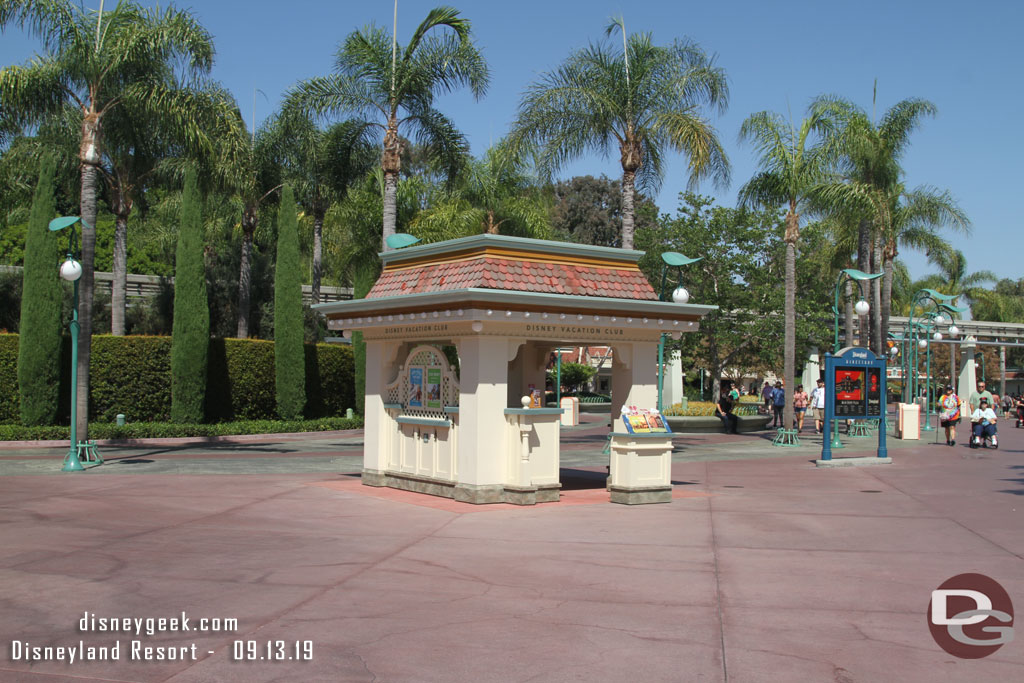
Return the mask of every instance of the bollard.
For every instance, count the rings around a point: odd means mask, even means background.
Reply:
[[[120,427],[125,426],[126,422],[125,414],[116,414],[116,424]]]
[[[688,398],[684,396],[681,399],[681,409],[685,412],[688,408]]]
[[[346,418],[349,419],[353,419],[354,417],[354,412],[352,408],[348,408],[347,410],[346,408]]]

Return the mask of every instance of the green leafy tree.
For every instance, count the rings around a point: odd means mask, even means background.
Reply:
[[[23,66],[10,66],[0,71],[0,103],[6,124],[20,129],[41,123],[61,111],[68,102],[82,112],[78,154],[81,168],[82,265],[79,344],[77,376],[78,391],[77,408],[79,438],[86,439],[88,425],[89,369],[93,316],[95,232],[100,171],[103,155],[103,128],[105,116],[128,103],[158,111],[175,107],[176,102],[169,96],[162,78],[170,62],[181,64],[191,76],[209,73],[214,53],[212,37],[188,12],[175,9],[146,9],[129,0],[122,0],[109,12],[90,11],[69,0],[0,0],[0,29],[15,24],[40,37],[45,51]]]
[[[397,188],[401,166],[403,141],[400,135],[404,128],[429,151],[431,157],[443,166],[450,177],[462,166],[467,144],[452,122],[433,106],[434,96],[467,84],[476,98],[485,94],[490,75],[484,59],[471,40],[471,24],[450,6],[432,9],[414,32],[408,44],[399,49],[394,35],[372,25],[348,35],[338,49],[335,74],[300,82],[290,94],[288,106],[321,114],[358,115],[384,134],[381,162],[384,178],[382,237],[384,241],[397,230]],[[450,30],[442,35],[434,31],[442,27]]]
[[[34,198],[26,243],[23,276],[18,363],[21,420],[24,425],[52,425],[57,416],[60,356],[62,291],[57,273],[58,246],[56,234],[48,230],[48,223],[55,215],[54,188],[55,163],[51,156],[46,156],[40,165],[39,176]]]
[[[553,231],[557,239],[591,245],[613,247],[621,246],[622,199],[621,184],[619,180],[611,180],[604,176],[597,178],[588,175],[575,177],[552,185],[553,204],[550,218]],[[652,228],[657,224],[658,208],[651,200],[641,193],[635,195],[635,231]]]
[[[276,267],[275,271],[274,322],[276,388],[277,411],[282,420],[301,419],[305,401],[304,336],[296,206],[293,192],[289,184],[283,187],[278,229]]]
[[[786,207],[784,239],[785,243],[784,372],[786,399],[784,415],[784,427],[793,424],[793,403],[796,343],[796,258],[800,229],[800,213],[817,188],[829,179],[835,158],[831,122],[820,107],[812,107],[807,118],[803,119],[798,128],[777,113],[765,111],[753,114],[742,123],[740,138],[752,142],[759,157],[760,171],[740,189],[739,197],[742,205],[771,208]]]
[[[171,353],[171,388],[172,394],[171,421],[197,424],[202,421],[204,413],[204,398],[206,390],[207,364],[210,318],[207,297],[201,206],[195,171],[186,172],[175,266],[174,304]]]
[[[700,335],[687,335],[672,345],[681,349],[684,358],[711,373],[712,400],[718,401],[722,376],[727,368],[757,369],[776,366],[778,333],[783,324],[778,314],[783,300],[778,283],[783,271],[779,213],[774,210],[760,212],[713,206],[710,198],[685,193],[675,217],[665,216],[657,227],[638,232],[638,247],[648,252],[640,263],[650,280],[660,286],[662,263],[660,254],[665,251],[678,251],[690,256],[703,256],[702,260],[682,269],[682,282],[691,293],[690,302],[720,307],[702,319]]]
[[[602,42],[574,52],[557,70],[544,75],[527,89],[511,136],[518,149],[536,148],[539,170],[547,177],[591,149],[608,155],[614,143],[618,148],[622,170],[622,211],[621,248],[633,249],[635,218],[635,187],[656,194],[664,173],[664,154],[669,149],[688,156],[691,186],[708,175],[723,185],[728,182],[729,164],[712,125],[701,114],[701,108],[714,108],[723,113],[727,105],[728,91],[725,73],[699,46],[691,42],[677,41],[666,47],[653,45],[650,33],[627,35],[622,21],[612,24],[622,30],[624,44],[622,53]]]
[[[590,381],[597,372],[597,369],[586,364],[571,362],[561,364],[561,384],[566,387],[569,392],[576,392],[580,390],[580,387]],[[553,371],[549,374],[553,384],[557,379],[557,373]]]

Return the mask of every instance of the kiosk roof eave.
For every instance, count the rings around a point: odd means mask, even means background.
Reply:
[[[458,308],[467,309],[486,307],[498,307],[505,310],[558,313],[562,312],[630,316],[652,316],[674,320],[699,320],[712,311],[717,310],[717,306],[686,304],[646,300],[628,299],[472,288],[456,290],[324,303],[312,307],[330,319],[373,314],[417,313]]]

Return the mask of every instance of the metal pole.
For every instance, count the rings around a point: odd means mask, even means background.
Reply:
[[[925,418],[925,423],[921,431],[933,431],[933,428],[930,423],[930,407],[931,403],[930,384],[931,379],[930,368],[930,359],[931,343],[929,340],[929,343],[926,354],[926,371]]]
[[[657,407],[659,414],[663,411],[663,390],[664,368],[663,362],[665,334],[661,333],[659,336],[658,353],[658,366]]]
[[[839,311],[838,307],[839,303],[839,292],[842,279],[844,273],[841,271],[836,283],[833,309],[834,319],[834,334],[833,355],[839,352]],[[851,344],[851,340],[847,340],[847,344]]]
[[[561,407],[561,349],[556,347],[556,399],[557,407]]]
[[[73,318],[69,325],[71,337],[71,366],[70,445],[61,470],[66,472],[75,471],[85,471],[78,454],[77,429],[76,425],[77,411],[77,363],[78,337],[80,326],[78,319],[79,295],[79,281],[75,279],[73,287]]]

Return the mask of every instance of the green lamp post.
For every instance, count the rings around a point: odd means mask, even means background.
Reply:
[[[982,378],[982,382],[985,382],[987,385],[987,376],[985,368],[985,358],[983,352],[976,352],[974,355],[975,368],[979,365],[977,360],[980,356],[981,360]]]
[[[671,301],[678,304],[686,304],[689,300],[690,295],[682,283],[682,267],[700,261],[703,257],[691,258],[674,251],[666,251],[661,254],[663,264],[659,298],[663,301]],[[659,337],[658,356],[658,384],[657,407],[660,414],[663,410],[664,352],[665,338],[665,333],[661,333]],[[665,287],[667,280],[667,274],[669,267],[676,267],[678,276],[677,286],[673,291],[670,299],[666,296]]]
[[[840,271],[835,287],[833,311],[834,317],[834,335],[833,354],[837,354],[840,350],[839,343],[839,295],[840,289],[845,277],[859,282],[875,280],[883,275],[883,273],[868,274],[856,269],[848,268]],[[858,316],[866,316],[870,311],[870,306],[866,300],[861,299],[853,306]],[[846,340],[848,345],[852,344],[852,340]]]
[[[50,231],[56,232],[71,227],[68,250],[64,261],[59,268],[59,274],[62,279],[73,282],[73,300],[72,319],[69,325],[71,340],[71,387],[70,410],[70,443],[69,450],[63,461],[62,472],[84,471],[82,461],[93,462],[98,465],[104,462],[93,441],[79,442],[77,438],[77,367],[79,323],[79,281],[83,272],[80,262],[74,257],[78,255],[77,235],[74,227],[79,221],[87,225],[80,217],[60,217],[51,221],[48,226]]]

